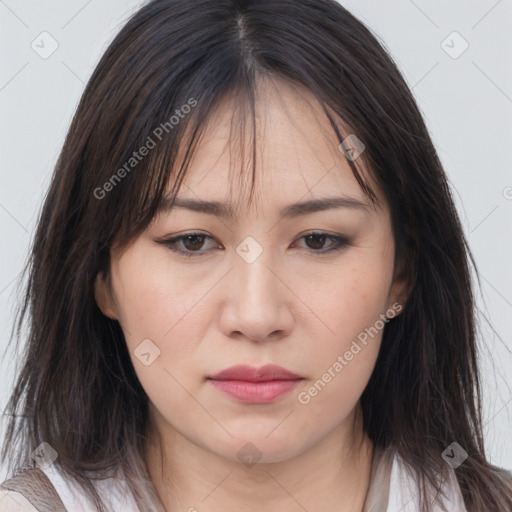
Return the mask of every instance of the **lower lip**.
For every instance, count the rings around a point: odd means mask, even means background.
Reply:
[[[249,403],[260,404],[269,403],[275,400],[279,397],[292,390],[302,379],[288,380],[277,380],[258,382],[253,382],[237,380],[218,380],[208,379],[214,387],[232,397],[245,403]]]

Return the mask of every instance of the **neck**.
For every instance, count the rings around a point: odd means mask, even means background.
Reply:
[[[372,442],[363,431],[361,409],[355,408],[347,419],[333,431],[313,446],[290,459],[272,463],[262,463],[247,467],[240,463],[228,460],[209,450],[190,441],[174,429],[153,411],[148,432],[148,442],[145,448],[145,459],[150,477],[166,512],[182,511],[222,512],[239,508],[242,502],[245,512],[258,512],[262,510],[280,510],[284,512],[300,510],[314,510],[318,512],[347,512],[362,511],[369,485],[373,452]]]

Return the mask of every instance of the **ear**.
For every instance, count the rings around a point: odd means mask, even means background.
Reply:
[[[389,308],[392,309],[394,304],[400,305],[400,308],[396,307],[396,313],[397,315],[404,310],[408,301],[416,280],[416,276],[411,274],[412,270],[409,266],[405,265],[398,269],[395,275],[393,283],[392,283],[389,295]]]
[[[395,310],[397,316],[404,309],[409,296],[409,288],[407,280],[403,278],[396,277],[393,283],[390,291],[389,298],[388,310],[391,309]]]
[[[389,305],[390,309],[396,303],[396,309],[398,314],[404,310],[417,281],[419,247],[420,247],[419,241],[417,233],[413,228],[409,228],[406,233],[406,242],[402,257],[398,257],[399,260],[395,269],[392,283],[389,295]]]
[[[94,294],[97,305],[104,315],[112,319],[118,319],[118,314],[113,297],[109,279],[103,272],[99,272],[96,277],[94,283]]]

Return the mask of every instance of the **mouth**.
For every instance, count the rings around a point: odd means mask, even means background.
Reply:
[[[243,403],[263,404],[273,402],[283,395],[291,391],[303,378],[296,374],[279,366],[273,365],[268,365],[258,368],[242,365],[231,367],[207,378],[208,381],[219,391]]]

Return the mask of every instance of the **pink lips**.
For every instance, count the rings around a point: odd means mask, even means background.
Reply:
[[[229,368],[220,372],[215,375],[207,378],[214,387],[240,401],[247,403],[253,403],[257,404],[270,403],[282,395],[292,390],[302,378],[299,376],[279,366],[273,365],[268,365],[258,368],[245,365],[237,365]]]

